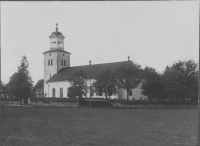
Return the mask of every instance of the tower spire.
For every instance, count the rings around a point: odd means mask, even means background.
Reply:
[[[58,31],[58,24],[56,22],[56,31]]]

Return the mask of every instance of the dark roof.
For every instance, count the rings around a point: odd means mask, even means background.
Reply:
[[[95,79],[99,74],[107,70],[111,70],[115,69],[115,68],[123,63],[127,62],[128,61],[124,61],[122,62],[107,63],[103,64],[87,65],[83,66],[67,67],[63,68],[56,74],[51,77],[47,82],[61,81],[68,80],[72,78],[74,74],[75,73],[81,69],[88,75],[88,79],[90,74],[91,78]]]
[[[53,52],[61,52],[70,54],[72,54],[68,52],[63,50],[55,49],[57,50],[51,50],[44,52],[43,53],[43,54]]]
[[[63,37],[64,37],[61,32],[57,31],[53,32],[49,38],[58,36]]]

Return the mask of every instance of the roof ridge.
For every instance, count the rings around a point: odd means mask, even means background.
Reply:
[[[92,67],[94,65],[103,65],[108,64],[117,63],[128,62],[126,61],[121,61],[119,62],[113,62],[107,63],[95,64],[91,64]],[[91,65],[80,65],[82,66],[77,66],[67,67],[63,67],[66,68],[79,67],[88,66],[89,66]]]

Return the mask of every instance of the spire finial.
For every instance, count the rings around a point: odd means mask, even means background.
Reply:
[[[128,60],[129,62],[129,58],[130,58],[128,55]]]
[[[56,31],[58,31],[58,24],[56,22]]]

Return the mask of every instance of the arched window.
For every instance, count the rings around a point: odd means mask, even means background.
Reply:
[[[55,97],[56,93],[55,88],[53,88],[52,91],[52,97]]]
[[[60,88],[60,97],[63,97],[63,88]]]
[[[51,65],[53,65],[53,60],[51,58]]]
[[[66,66],[66,60],[64,60],[64,66]]]
[[[50,60],[48,60],[48,67],[50,64]]]
[[[61,65],[63,65],[63,60],[61,60]]]

